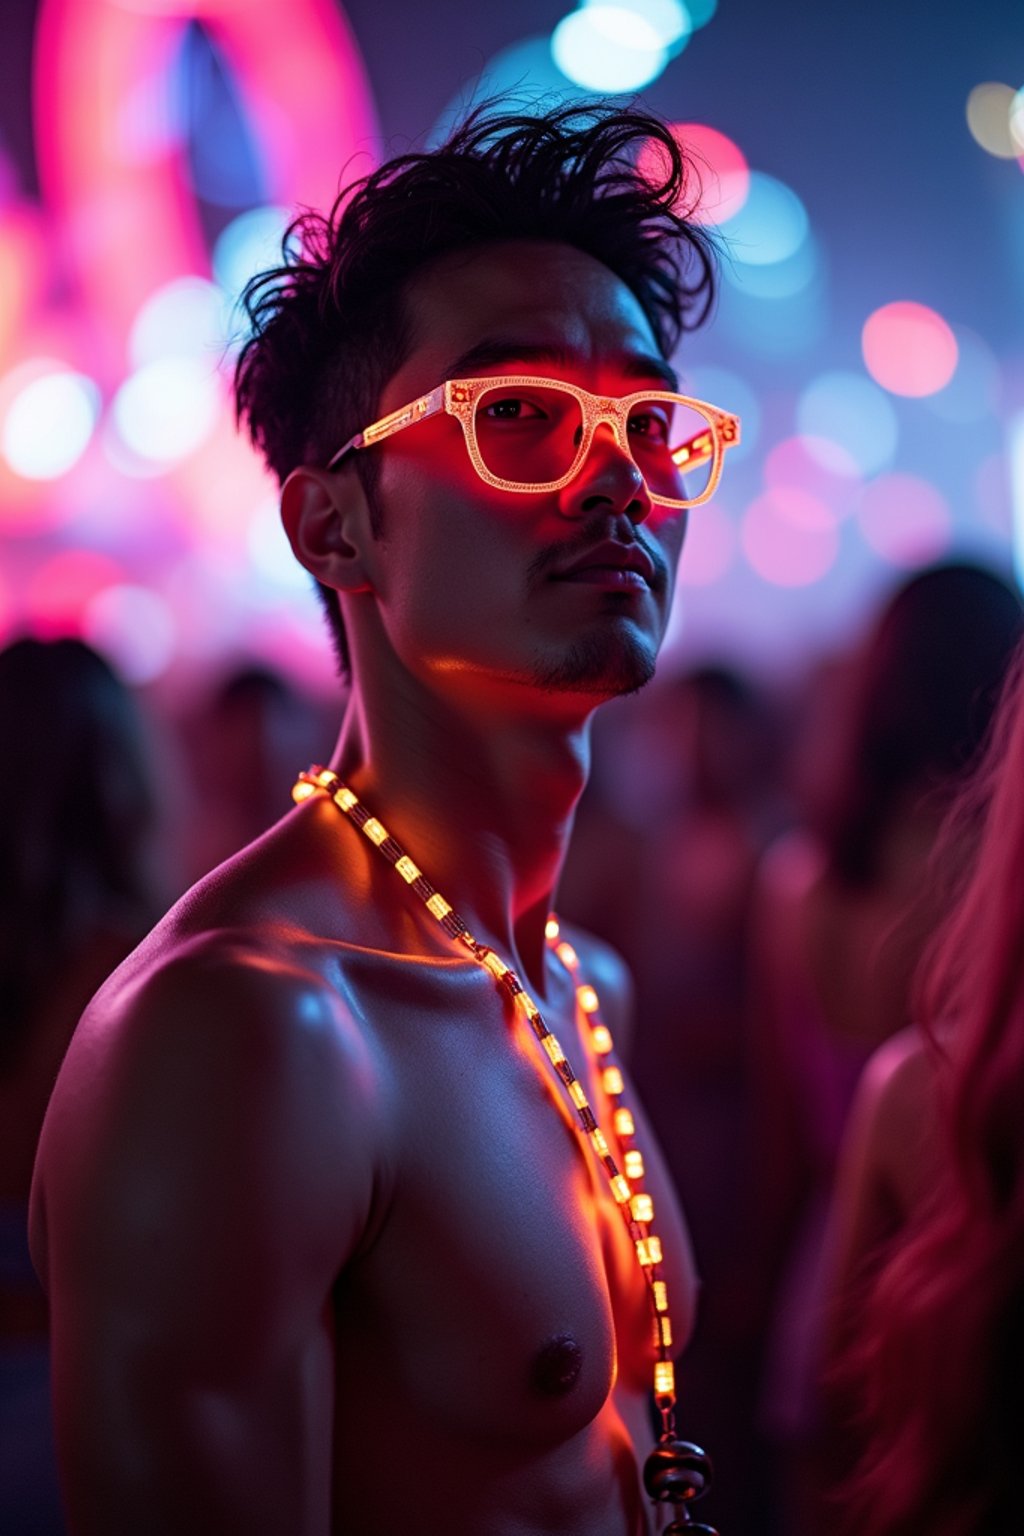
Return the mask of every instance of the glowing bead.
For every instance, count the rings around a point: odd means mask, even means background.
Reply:
[[[493,950],[487,950],[481,957],[481,963],[495,979],[500,980],[509,968]]]
[[[652,1220],[654,1215],[653,1202],[649,1194],[641,1193],[632,1197],[631,1204],[631,1209],[634,1219],[639,1222],[647,1223]]]
[[[388,835],[386,828],[375,817],[370,817],[364,824],[362,829],[366,836],[378,847],[385,841]]]
[[[405,881],[410,884],[420,877],[421,871],[409,857],[405,855],[396,861],[395,868]]]
[[[549,1033],[543,1037],[542,1043],[544,1048],[553,1064],[557,1065],[566,1060],[565,1055],[558,1040],[553,1034]]]
[[[636,1241],[635,1245],[639,1263],[645,1268],[653,1266],[654,1261],[651,1256],[648,1240],[641,1238]]]
[[[528,1019],[533,1020],[539,1018],[539,1010],[529,995],[524,992],[520,994],[517,1000],[525,1013]]]
[[[568,1090],[574,1104],[577,1109],[582,1110],[588,1108],[588,1103],[583,1085],[577,1080],[573,1080],[568,1086]]]
[[[609,1066],[602,1071],[602,1084],[605,1092],[611,1096],[616,1096],[622,1093],[624,1089],[624,1084],[621,1072],[617,1066]]]
[[[552,916],[547,919],[545,927],[545,937],[549,942],[553,942],[558,936],[560,930],[558,920]]]
[[[625,1171],[629,1178],[637,1181],[643,1178],[645,1170],[643,1158],[639,1150],[631,1149],[625,1153],[624,1160]]]
[[[653,1285],[654,1303],[656,1310],[660,1313],[667,1313],[668,1305],[667,1287],[665,1282],[661,1280],[654,1280]]]
[[[656,1361],[654,1369],[654,1383],[655,1393],[659,1396],[674,1397],[675,1389],[674,1367],[672,1361]]]
[[[595,1012],[599,1006],[597,994],[593,987],[587,984],[583,984],[577,988],[577,1000],[581,1009],[588,1014]]]
[[[597,1025],[592,1028],[591,1035],[591,1042],[595,1051],[599,1055],[606,1055],[613,1049],[613,1042],[609,1030],[603,1025]]]
[[[659,1316],[655,1319],[656,1327],[655,1344],[664,1348],[671,1348],[673,1341],[671,1319],[667,1316]]]
[[[337,777],[330,769],[318,769],[313,775],[318,785],[322,788],[329,788],[337,782]]]
[[[573,946],[566,941],[563,941],[557,945],[556,952],[558,956],[570,971],[578,965],[578,958]]]
[[[611,1187],[615,1200],[621,1205],[625,1204],[630,1200],[632,1191],[628,1182],[622,1175],[617,1175],[610,1180]]]
[[[614,1112],[614,1126],[616,1134],[621,1137],[632,1136],[635,1132],[635,1123],[631,1112],[628,1108],[620,1107]]]
[[[336,804],[346,813],[352,809],[358,803],[358,799],[352,791],[345,786],[341,786],[336,791],[333,797]]]
[[[603,1157],[609,1154],[609,1149],[607,1141],[602,1131],[598,1126],[591,1134],[590,1139],[595,1151],[599,1157]]]
[[[663,1252],[660,1239],[655,1234],[649,1234],[647,1240],[647,1245],[650,1256],[650,1261],[652,1265],[659,1265],[663,1259]]]
[[[298,804],[312,797],[316,792],[315,786],[314,786],[305,781],[301,780],[296,782],[292,789],[292,797],[294,802]]]
[[[425,903],[427,908],[438,921],[443,920],[452,910],[452,906],[436,891]]]

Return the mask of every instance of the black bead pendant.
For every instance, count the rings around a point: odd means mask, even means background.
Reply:
[[[670,1503],[677,1506],[676,1517],[666,1531],[666,1536],[719,1536],[712,1527],[691,1520],[686,1505],[704,1495],[711,1485],[713,1475],[710,1459],[700,1447],[692,1443],[667,1436],[660,1440],[648,1457],[643,1468],[643,1482],[649,1496],[655,1503]]]

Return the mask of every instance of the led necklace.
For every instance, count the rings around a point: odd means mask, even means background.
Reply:
[[[575,1111],[583,1135],[600,1163],[633,1243],[651,1304],[654,1338],[653,1395],[662,1420],[662,1432],[643,1469],[644,1484],[653,1501],[676,1505],[676,1516],[664,1536],[686,1532],[690,1536],[718,1536],[710,1526],[691,1521],[687,1505],[707,1491],[711,1480],[710,1460],[699,1447],[676,1438],[676,1396],[667,1285],[661,1274],[662,1248],[659,1238],[649,1229],[655,1213],[651,1196],[634,1186],[645,1176],[641,1151],[632,1145],[636,1127],[630,1110],[621,1102],[624,1086],[621,1070],[608,1059],[601,1071],[602,1088],[613,1105],[614,1134],[622,1150],[624,1173],[620,1170],[580,1082],[559,1043],[514,971],[490,947],[475,940],[464,922],[383,825],[333,771],[315,765],[299,775],[291,794],[297,804],[320,792],[329,796],[333,804],[368,838],[454,942],[458,943],[487,971],[525,1017],[549,1059]],[[600,1017],[598,997],[593,987],[579,979],[578,957],[570,943],[560,939],[557,918],[550,916],[546,926],[547,941],[574,981],[578,1017],[588,1025],[590,1043],[598,1058],[609,1058],[613,1048],[612,1036]]]

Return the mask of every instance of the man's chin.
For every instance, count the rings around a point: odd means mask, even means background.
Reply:
[[[546,658],[537,664],[533,677],[534,683],[547,691],[581,694],[595,699],[616,697],[634,693],[651,681],[655,673],[656,650],[650,641],[641,639],[634,634],[606,630],[577,638],[568,650],[556,659]]]

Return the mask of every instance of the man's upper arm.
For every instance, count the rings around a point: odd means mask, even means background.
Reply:
[[[206,940],[86,1016],[61,1073],[41,1140],[33,1213],[34,1247],[52,1302],[55,1411],[62,1475],[75,1532],[245,1531],[326,1532],[329,1504],[332,1359],[329,1304],[332,1281],[367,1229],[372,1196],[375,1077],[369,1054],[338,1000],[319,978],[237,947]]]

